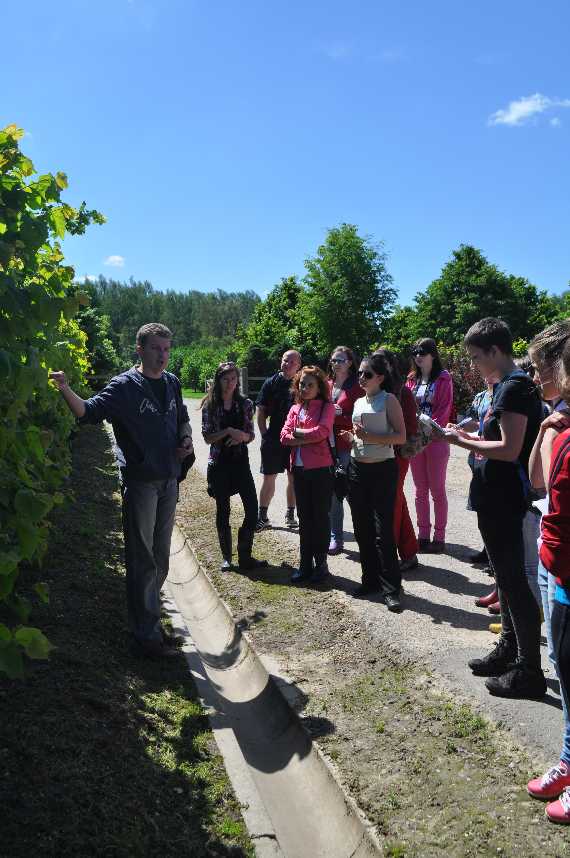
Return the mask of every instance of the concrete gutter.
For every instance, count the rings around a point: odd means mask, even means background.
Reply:
[[[231,758],[225,761],[234,786],[241,777],[241,788],[235,791],[243,804],[244,782],[251,814],[243,813],[260,856],[281,855],[290,858],[366,858],[383,854],[371,825],[340,785],[332,769],[304,729],[279,687],[280,682],[267,672],[247,636],[237,628],[230,613],[179,528],[175,527],[172,542],[168,588],[195,644],[193,675],[201,678],[200,693],[214,705],[213,728],[231,730],[238,745],[231,746],[226,734],[225,746]],[[210,688],[205,688],[204,673],[209,680]],[[195,659],[198,652],[204,672]],[[237,747],[242,758],[236,757]]]

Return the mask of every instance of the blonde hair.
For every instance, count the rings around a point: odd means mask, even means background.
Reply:
[[[542,368],[547,368],[551,370],[555,384],[560,387],[563,357],[566,344],[570,338],[570,319],[563,319],[552,324],[534,337],[529,344],[528,351],[530,357],[537,366],[540,374]]]

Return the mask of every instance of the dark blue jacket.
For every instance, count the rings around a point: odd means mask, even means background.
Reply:
[[[179,432],[181,425],[189,420],[187,409],[183,404],[180,383],[176,376],[168,372],[163,373],[167,385],[166,412],[154,396],[151,387],[140,372],[135,367],[113,378],[104,389],[85,401],[86,413],[79,423],[99,423],[106,419],[112,424],[116,440],[116,456],[123,478],[147,482],[175,478],[180,475],[180,463],[175,455],[179,443]]]

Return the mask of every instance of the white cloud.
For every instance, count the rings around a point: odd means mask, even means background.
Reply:
[[[85,275],[80,277],[76,278],[76,282],[79,283],[83,284],[87,282],[89,282],[94,283],[98,281],[98,276],[94,275]]]
[[[125,264],[125,258],[119,255],[110,255],[103,261],[106,266],[122,268]]]
[[[553,127],[558,127],[561,125],[561,121],[559,117],[555,117],[551,119],[550,120],[550,125]]]
[[[498,110],[489,117],[488,122],[489,125],[498,125],[519,126],[528,122],[543,113],[550,110],[570,107],[570,99],[552,98],[538,93],[524,97],[510,102],[507,108]]]

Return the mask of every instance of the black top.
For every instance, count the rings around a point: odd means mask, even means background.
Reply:
[[[288,413],[293,402],[291,387],[292,380],[286,379],[280,371],[273,376],[265,380],[257,399],[257,405],[263,407],[269,417],[268,436],[279,438],[281,430],[285,422]]]
[[[479,512],[489,512],[522,514],[529,506],[530,485],[528,477],[528,465],[529,457],[543,417],[542,403],[536,386],[522,370],[516,370],[506,376],[495,388],[491,405],[484,419],[482,436],[484,440],[500,440],[501,436],[500,430],[501,416],[506,412],[524,415],[528,419],[521,451],[517,462],[510,462],[488,459],[476,453],[474,463],[474,472],[471,485],[471,501],[474,509]]]
[[[156,379],[143,375],[144,380],[149,386],[155,399],[156,399],[162,412],[167,411],[167,388],[164,374],[161,374],[160,378]]]

